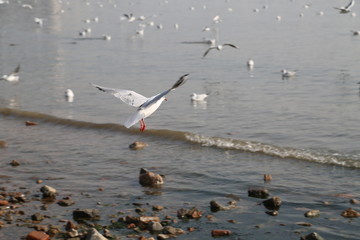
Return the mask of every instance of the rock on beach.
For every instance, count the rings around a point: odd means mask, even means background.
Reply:
[[[250,187],[248,190],[248,196],[251,197],[260,198],[264,199],[269,197],[269,191],[265,188],[258,188]]]
[[[275,196],[273,197],[268,199],[262,202],[262,203],[267,209],[272,210],[278,210],[280,207],[282,203],[281,199],[280,198],[280,197]]]
[[[43,198],[47,198],[54,199],[56,198],[56,191],[57,193],[56,189],[47,185],[44,185],[44,186],[40,188],[40,190],[43,194]]]
[[[139,183],[143,186],[147,186],[152,187],[161,186],[164,182],[163,177],[158,174],[151,172],[144,168],[141,168],[140,171],[139,179]]]

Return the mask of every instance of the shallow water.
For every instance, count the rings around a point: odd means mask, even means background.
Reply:
[[[342,5],[341,0],[330,4],[326,1],[315,2],[306,10],[302,1],[186,1],[90,1],[88,6],[85,1],[29,1],[34,9],[24,9],[19,2],[0,5],[0,69],[3,74],[9,73],[20,63],[20,82],[16,84],[0,82],[1,139],[9,144],[8,148],[0,150],[1,165],[0,174],[9,178],[1,179],[2,184],[14,189],[24,187],[36,192],[35,178],[45,179],[45,183],[58,189],[61,196],[72,195],[78,206],[101,208],[104,219],[114,211],[130,208],[127,204],[141,198],[142,202],[163,204],[173,210],[185,206],[197,206],[207,213],[210,200],[228,201],[227,194],[234,194],[240,197],[239,208],[229,211],[216,213],[216,222],[210,222],[204,219],[187,223],[203,229],[178,238],[183,239],[198,239],[212,228],[227,228],[234,232],[234,239],[280,239],[299,239],[299,233],[318,232],[326,239],[357,239],[358,220],[348,221],[340,216],[340,212],[349,207],[359,210],[338,194],[347,194],[359,199],[360,138],[359,71],[357,56],[360,40],[349,31],[357,29],[359,18],[339,14],[333,7]],[[140,134],[137,126],[127,130],[122,124],[134,109],[92,87],[90,82],[109,87],[132,89],[146,96],[151,96],[168,88],[184,73],[191,73],[188,82],[168,95],[168,100],[146,121],[148,130]],[[284,200],[279,217],[266,216],[263,207],[256,205],[256,199],[246,197],[249,186],[264,186]],[[141,166],[166,175],[165,185],[154,195],[148,193],[155,190],[141,187],[137,181],[138,173]],[[212,50],[206,58],[201,57],[209,45],[196,43],[215,36],[201,29],[212,25],[217,28],[219,41],[237,44],[239,49],[225,48],[221,51]],[[67,209],[52,205],[50,210],[60,218],[71,218],[71,207]],[[207,103],[192,103],[189,96],[192,92],[209,93]],[[304,208],[320,209],[324,213],[318,218],[309,220],[303,217]],[[130,151],[127,146],[135,140],[147,142],[150,146],[141,151]],[[130,23],[119,18],[130,12],[136,16],[145,15],[147,20]],[[297,77],[282,80],[280,70],[284,68],[298,71]],[[71,103],[64,101],[64,91],[69,87],[75,92],[75,100]],[[139,23],[149,24],[152,20],[155,26],[146,26],[143,37],[135,35]],[[14,237],[14,227],[0,229],[5,239]],[[274,180],[266,185],[261,178],[264,173],[272,173]],[[307,220],[314,224],[311,228],[301,227],[293,223]],[[91,34],[81,38],[77,32],[85,28],[92,28]],[[250,71],[245,67],[248,58],[254,58],[255,68]],[[39,126],[25,127],[24,120],[38,121]],[[19,159],[21,166],[14,168],[7,164],[13,159]],[[33,17],[45,18],[43,26],[35,25]],[[28,228],[16,228],[17,234],[27,235]],[[223,22],[214,25],[212,18],[218,14]],[[111,34],[112,39],[107,41],[100,39],[103,34]],[[331,201],[331,206],[324,206],[320,201]],[[226,223],[233,218],[238,224]],[[93,17],[99,17],[99,22],[92,21]],[[275,20],[278,15],[282,17],[281,21]],[[163,30],[156,28],[161,23]]]

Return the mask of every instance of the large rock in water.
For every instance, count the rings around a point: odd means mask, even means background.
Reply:
[[[281,199],[280,198],[280,197],[275,196],[273,197],[268,199],[262,202],[265,207],[270,210],[278,210],[280,207],[282,203]]]
[[[248,189],[248,196],[250,197],[261,198],[265,199],[269,197],[269,191],[265,188],[254,188],[252,187]]]
[[[144,168],[141,168],[139,178],[139,183],[143,186],[147,186],[152,187],[161,186],[164,182],[162,177],[158,174],[151,172]]]
[[[43,194],[43,198],[47,198],[54,199],[56,198],[56,189],[47,185],[44,185],[44,186],[40,188],[40,190]]]

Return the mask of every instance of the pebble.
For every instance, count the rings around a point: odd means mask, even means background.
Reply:
[[[320,215],[320,210],[311,210],[307,211],[304,215],[306,217],[310,218],[319,217]]]
[[[50,238],[50,236],[45,233],[41,231],[34,231],[30,232],[26,237],[26,240],[49,240]]]
[[[351,218],[360,217],[360,213],[355,210],[351,209],[353,208],[349,208],[345,210],[341,213],[341,215],[342,217],[347,218]]]
[[[6,141],[2,140],[0,140],[0,148],[4,148],[8,147],[8,145]]]
[[[352,204],[360,204],[360,201],[356,199],[351,199],[350,202]]]
[[[271,210],[273,211],[266,211],[265,213],[272,216],[276,216],[280,213],[276,210]]]
[[[211,231],[211,235],[214,237],[223,236],[227,236],[231,235],[231,231],[229,230],[217,229],[215,229]]]
[[[34,126],[39,124],[31,121],[26,121],[25,124],[27,126]]]
[[[152,232],[158,232],[162,231],[164,227],[160,224],[162,223],[156,222],[150,222],[149,225],[149,230]]]
[[[10,163],[11,166],[16,167],[20,165],[20,162],[16,160],[12,160]]]
[[[77,209],[73,211],[73,216],[74,220],[99,220],[100,218],[100,214],[98,210],[96,209]]]
[[[31,218],[33,221],[41,221],[45,218],[43,214],[39,213],[36,213],[32,215]]]
[[[197,219],[201,217],[203,213],[194,207],[190,209],[186,209],[182,208],[177,211],[177,215],[179,219]]]
[[[56,189],[47,185],[44,185],[44,186],[40,188],[40,190],[43,194],[43,198],[55,199],[56,197]]]
[[[321,237],[318,233],[314,232],[313,232],[305,236],[303,236],[302,235],[301,240],[323,240],[325,239]]]
[[[156,174],[152,172],[150,172],[146,169],[145,168],[141,168],[140,171],[139,179],[139,183],[143,186],[155,187],[158,186],[162,185],[164,182],[163,177],[158,174]]]
[[[176,228],[171,226],[166,226],[165,228],[164,226],[163,232],[164,234],[179,235],[184,234],[185,232],[184,230],[180,228]]]
[[[280,207],[282,203],[281,199],[280,198],[280,197],[275,196],[273,197],[262,202],[262,203],[267,209],[272,210],[278,210]]]
[[[72,199],[68,198],[65,198],[57,202],[57,204],[64,207],[74,205],[75,203]]]
[[[228,210],[232,208],[236,207],[236,202],[234,201],[230,201],[228,204],[228,206],[224,206],[217,202],[213,200],[214,201],[210,201],[210,209],[212,212],[216,212],[222,210]]]
[[[137,141],[129,145],[129,148],[132,150],[139,150],[143,149],[148,146],[148,144],[143,142],[139,142]]]
[[[252,187],[248,189],[248,195],[249,197],[262,198],[268,198],[269,196],[269,191],[265,188],[252,188]]]
[[[107,238],[106,238],[101,234],[94,228],[92,228],[87,235],[86,240],[107,240]]]
[[[264,181],[267,182],[272,180],[272,175],[270,174],[264,174]]]
[[[302,226],[310,227],[313,225],[311,223],[305,222],[296,222],[296,224]]]

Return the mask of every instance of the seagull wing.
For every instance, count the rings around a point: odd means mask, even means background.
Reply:
[[[350,8],[352,8],[354,6],[355,2],[355,0],[351,0],[351,1],[345,8],[346,10],[350,10]]]
[[[95,87],[101,91],[111,94],[116,97],[120,99],[127,104],[131,106],[138,107],[140,106],[148,100],[148,98],[142,95],[130,90],[116,89],[112,88],[102,87],[98,85],[92,84]]]
[[[19,72],[20,68],[20,64],[18,64],[18,65],[14,70],[12,74],[17,74]]]
[[[215,49],[215,47],[212,47],[208,48],[206,52],[203,54],[203,58],[213,49]]]
[[[144,103],[141,107],[146,107],[153,104],[166,95],[171,91],[177,88],[185,83],[189,74],[183,74],[179,79],[171,88],[165,91],[154,96],[149,98],[148,101]]]
[[[230,43],[226,43],[222,45],[225,46],[229,46],[237,49],[238,47],[235,45]]]

